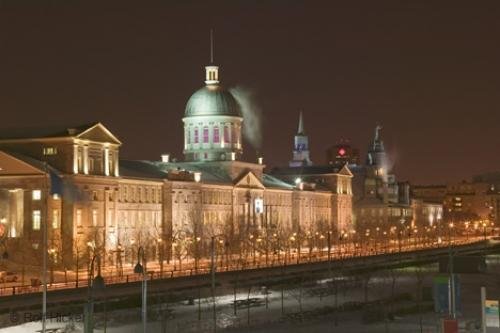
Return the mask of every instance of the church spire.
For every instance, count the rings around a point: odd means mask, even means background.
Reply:
[[[303,112],[300,110],[298,129],[297,133],[294,138],[294,142],[293,157],[292,161],[290,161],[289,166],[291,167],[308,166],[312,165],[312,161],[310,160],[309,151],[309,144],[307,135],[305,135],[303,116]]]
[[[219,67],[213,64],[214,62],[214,38],[213,29],[211,29],[210,32],[210,65],[206,66],[205,67],[206,71],[205,82],[206,85],[215,85],[219,84],[219,78],[218,71]]]
[[[302,135],[306,134],[304,132],[303,115],[302,111],[300,111],[299,118],[298,130],[297,134]]]

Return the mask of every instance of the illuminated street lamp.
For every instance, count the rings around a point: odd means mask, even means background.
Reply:
[[[216,269],[215,254],[216,238],[221,237],[225,237],[225,236],[221,234],[222,235],[216,235],[211,237],[211,290],[212,294],[213,310],[213,331],[216,332],[217,328],[217,319],[216,308],[215,287],[215,275]]]
[[[134,268],[134,273],[138,274],[142,274],[142,315],[143,329],[143,333],[146,333],[147,323],[147,282],[146,263],[144,250],[142,246],[139,246],[137,254],[137,263]],[[140,263],[142,258],[142,264]]]

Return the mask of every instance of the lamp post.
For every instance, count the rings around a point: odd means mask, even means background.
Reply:
[[[217,325],[216,302],[215,289],[216,285],[215,281],[216,265],[215,255],[216,249],[216,238],[221,237],[225,238],[225,236],[221,234],[220,235],[216,235],[211,237],[211,290],[213,306],[213,330],[215,333],[217,329]],[[228,248],[229,244],[226,240],[226,242]]]
[[[104,279],[101,275],[101,265],[100,256],[97,254],[92,257],[88,279],[87,294],[87,302],[86,315],[84,323],[84,333],[93,333],[93,292],[96,290],[100,290],[104,289],[105,285]],[[97,274],[94,278],[94,263],[97,258]]]
[[[134,273],[138,274],[142,274],[142,315],[143,329],[143,333],[146,333],[147,325],[147,288],[146,263],[144,250],[142,246],[139,246],[137,254],[137,263],[134,268]],[[142,260],[142,265],[141,263]]]

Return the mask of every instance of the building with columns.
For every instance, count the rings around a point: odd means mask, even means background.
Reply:
[[[144,246],[149,259],[163,261],[174,257],[199,256],[205,255],[212,236],[220,236],[230,251],[262,250],[261,240],[274,241],[275,246],[284,246],[278,239],[288,239],[294,233],[299,235],[297,242],[305,242],[308,237],[351,227],[351,174],[347,168],[331,169],[321,185],[267,174],[261,158],[255,163],[244,160],[241,132],[243,119],[240,105],[231,93],[220,84],[218,67],[212,64],[206,67],[205,85],[193,94],[188,101],[182,120],[184,124],[184,161],[177,162],[165,155],[158,161],[119,159],[119,150],[122,144],[102,123],[96,123],[73,127],[0,131],[0,235],[3,239],[2,244],[11,250],[13,261],[26,262],[31,260],[39,263],[43,227],[48,226],[48,246],[51,262],[67,269],[74,269],[77,259],[88,259],[92,253],[101,253],[104,264],[120,267],[126,263],[132,263],[138,246]]]

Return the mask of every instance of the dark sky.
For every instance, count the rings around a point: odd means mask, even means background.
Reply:
[[[122,157],[138,159],[157,159],[161,153],[170,152],[180,158],[182,146],[182,118],[186,101],[193,92],[203,85],[204,68],[209,59],[209,28],[216,29],[216,63],[221,66],[221,79],[226,86],[242,86],[251,91],[262,112],[264,143],[262,150],[268,166],[288,163],[299,111],[304,110],[306,131],[310,136],[313,162],[324,163],[326,148],[342,138],[348,138],[364,155],[377,121],[384,125],[383,137],[393,157],[398,178],[419,183],[438,183],[468,178],[474,174],[500,169],[500,1],[494,1],[332,1],[233,1],[224,2],[206,1],[151,2],[137,1],[135,6],[118,2],[104,7],[95,2],[83,5],[76,2],[52,1],[48,5],[26,2],[0,2],[0,127],[82,123],[97,120],[103,122],[123,141]],[[245,157],[253,160],[256,154],[247,143]]]

